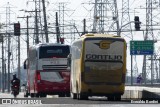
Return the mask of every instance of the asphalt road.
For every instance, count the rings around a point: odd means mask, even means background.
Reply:
[[[39,101],[40,99],[43,104],[112,104],[110,103],[115,104],[115,101],[108,101],[106,97],[89,97],[89,100],[81,100],[73,99],[69,97],[59,97],[56,95],[54,95],[50,96],[52,95],[47,95],[47,98],[31,98],[29,97],[24,99],[36,100],[38,99]],[[12,95],[8,93],[1,93],[0,96],[0,98],[9,98],[14,99],[13,95]],[[24,100],[23,93],[20,93],[15,100]],[[132,101],[128,100],[124,100],[116,102],[117,103],[122,104],[129,103]]]
[[[0,105],[0,107],[29,107],[27,106],[36,107],[139,107],[137,106],[144,107],[159,107],[160,105],[160,102],[158,102],[159,104],[156,104],[156,102],[149,104],[143,103],[147,101],[145,101],[135,100],[130,101],[132,100],[113,101],[108,101],[107,98],[103,97],[90,97],[89,100],[73,100],[72,98],[68,97],[63,97],[59,98],[58,96],[47,96],[47,98],[25,98],[24,100],[23,93],[20,93],[14,100],[13,95],[5,93],[0,93],[0,103],[3,101],[1,100],[4,99],[10,99],[12,100],[12,104],[1,104]],[[136,101],[137,101],[139,102],[137,103]],[[27,103],[24,102],[26,101]],[[33,102],[36,101],[38,102]]]

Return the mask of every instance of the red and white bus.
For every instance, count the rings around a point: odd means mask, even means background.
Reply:
[[[70,96],[70,70],[67,66],[67,56],[68,56],[70,52],[70,48],[68,45],[60,44],[46,43],[44,44],[38,44],[29,48],[29,54],[27,59],[24,64],[24,69],[27,69],[27,84],[25,94],[25,95],[23,96],[28,97],[29,94],[32,97],[46,97],[46,95],[59,95],[59,97]]]

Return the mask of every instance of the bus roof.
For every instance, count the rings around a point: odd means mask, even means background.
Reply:
[[[75,40],[72,44],[76,43],[76,42],[85,40],[87,38],[98,38],[96,37],[103,38],[115,38],[124,39],[125,40],[123,37],[111,34],[100,34],[96,33],[94,34],[88,34],[82,35],[79,39]]]
[[[116,35],[110,34],[86,34],[82,36],[81,37],[81,38],[85,38],[94,37],[120,37],[121,39],[121,37]]]
[[[41,44],[37,44],[30,47],[31,48],[37,48],[42,47],[45,46],[43,47],[48,46],[70,46],[68,45],[56,43],[39,43]]]

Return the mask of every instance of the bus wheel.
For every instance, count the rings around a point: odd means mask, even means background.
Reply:
[[[66,93],[66,97],[70,97],[71,96],[70,93]]]
[[[65,94],[59,94],[59,97],[65,97]]]
[[[115,101],[121,101],[121,95],[117,95],[116,97],[115,95]]]
[[[40,97],[47,97],[47,94],[41,93],[40,92]]]
[[[35,97],[34,96],[34,93],[30,93],[31,98]]]
[[[88,100],[88,95],[80,93],[78,96],[78,99],[81,100]]]
[[[40,95],[38,93],[34,93],[34,97],[38,98]]]
[[[77,94],[75,93],[71,93],[71,97],[74,99],[77,99]]]
[[[107,99],[108,97],[108,101],[114,101],[114,96],[108,96]]]

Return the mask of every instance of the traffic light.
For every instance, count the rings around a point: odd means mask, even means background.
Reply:
[[[14,23],[14,35],[16,36],[20,36],[20,23]]]
[[[140,30],[140,26],[141,22],[139,20],[139,16],[135,16],[134,20],[135,22],[134,21],[135,25],[135,30],[139,31]]]

